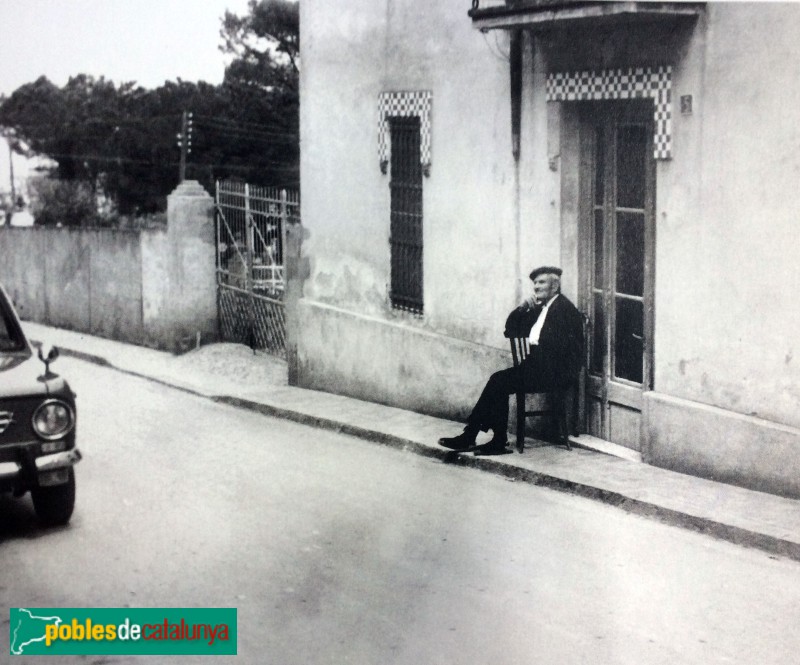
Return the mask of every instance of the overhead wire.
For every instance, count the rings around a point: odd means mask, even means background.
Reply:
[[[215,117],[192,113],[196,150],[201,147],[197,144],[198,132],[202,131],[223,139],[247,140],[258,143],[295,145],[299,142],[297,134],[284,131],[271,131],[274,129],[285,130],[280,126]],[[131,157],[92,153],[47,152],[43,155],[56,159],[70,159],[108,163],[171,167],[178,166],[180,160],[146,159],[138,159]],[[272,160],[257,160],[253,165],[242,165],[201,162],[190,162],[188,167],[202,169],[208,168],[232,171],[249,171],[259,168],[267,168],[271,171],[298,174],[299,167],[286,161]],[[180,122],[181,114],[158,114],[147,118],[130,118],[120,119],[93,117],[83,120],[87,124],[97,124],[116,127],[128,125],[150,124],[154,121],[176,123]],[[29,129],[49,129],[54,125],[42,123],[37,125],[28,125]],[[101,134],[87,133],[83,137],[101,139],[106,138]]]
[[[116,163],[122,163],[139,164],[153,166],[173,166],[178,165],[180,161],[150,160],[135,159],[123,157],[109,156],[98,154],[56,153],[48,153],[48,156],[59,158],[67,158],[77,160],[94,161]],[[241,170],[250,170],[262,166],[267,166],[274,170],[282,170],[296,172],[298,167],[289,165],[285,162],[274,160],[263,160],[251,165],[241,165],[204,162],[189,162],[192,167],[210,167],[227,168]]]
[[[223,131],[238,133],[250,136],[259,136],[275,138],[287,138],[298,139],[298,133],[286,131],[284,127],[277,125],[269,125],[215,118],[207,116],[198,116],[193,114],[192,119],[195,127],[202,125]],[[180,123],[181,114],[163,114],[144,118],[129,118],[119,119],[94,117],[81,120],[79,124],[98,124],[112,126],[150,124],[154,121],[167,121]],[[38,123],[36,124],[27,124],[25,129],[42,130],[48,130],[53,128],[56,123]]]
[[[278,125],[269,125],[265,123],[257,123],[249,121],[224,118],[217,116],[208,116],[201,114],[197,114],[193,113],[193,118],[220,123],[232,124],[241,127],[251,127],[256,130],[273,128],[286,129]]]
[[[239,127],[232,124],[227,124],[220,122],[202,119],[193,121],[196,128],[202,127],[216,131],[233,135],[240,135],[246,137],[259,137],[269,139],[277,138],[288,139],[298,142],[298,134],[284,131],[278,131],[260,130],[243,127]]]

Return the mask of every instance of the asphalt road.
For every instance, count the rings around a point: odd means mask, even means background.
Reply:
[[[53,367],[67,376],[78,394],[80,447],[85,458],[77,468],[78,501],[72,524],[65,529],[40,530],[28,500],[0,499],[0,593],[5,607],[238,607],[238,663],[286,665],[344,664],[578,664],[797,663],[800,650],[800,565],[625,513],[612,507],[330,433],[220,405],[163,386],[66,357]],[[66,660],[83,663],[163,662],[164,658],[86,658]],[[0,616],[0,654],[8,653],[8,613]],[[207,658],[184,657],[175,662],[210,662]]]

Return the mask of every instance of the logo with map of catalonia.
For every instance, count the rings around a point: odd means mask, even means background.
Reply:
[[[56,655],[237,655],[237,608],[10,608],[9,631],[10,656]]]
[[[15,655],[22,655],[26,653],[25,649],[40,642],[44,644],[46,637],[46,627],[54,625],[59,626],[62,622],[62,618],[58,616],[40,616],[24,608],[11,608],[10,631],[10,654]]]

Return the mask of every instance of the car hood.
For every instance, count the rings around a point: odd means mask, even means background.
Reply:
[[[28,353],[0,354],[0,398],[36,395],[46,395],[63,390],[65,383],[61,377],[50,372],[45,379],[45,365],[29,351]]]

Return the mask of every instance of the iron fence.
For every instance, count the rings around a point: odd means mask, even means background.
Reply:
[[[299,192],[228,181],[217,181],[216,187],[217,276],[220,329],[224,340],[248,344],[253,348],[263,349],[280,356],[285,356],[285,318],[283,298],[285,283],[284,252],[287,223],[300,222]]]

